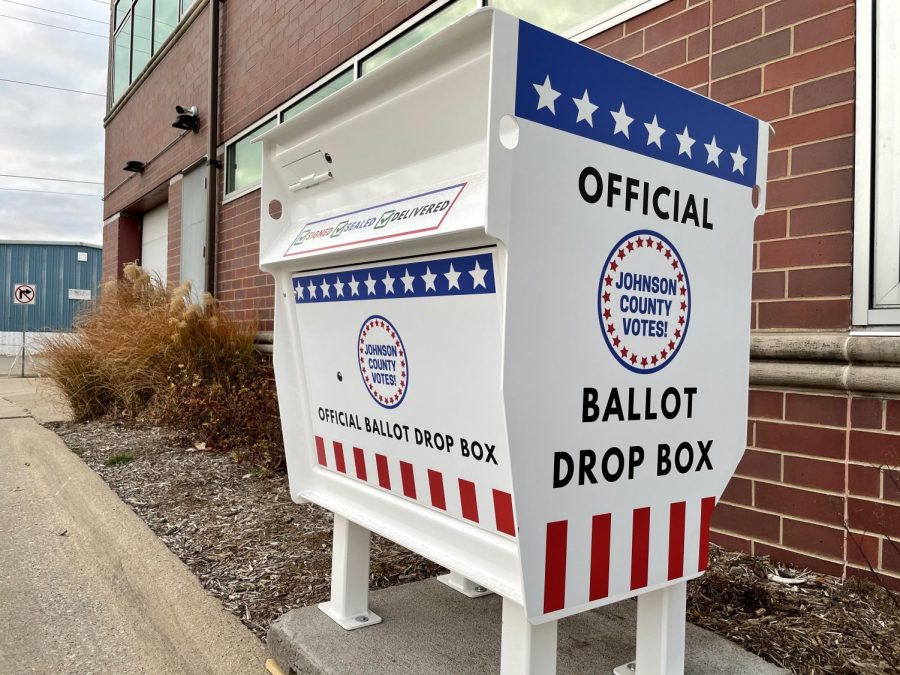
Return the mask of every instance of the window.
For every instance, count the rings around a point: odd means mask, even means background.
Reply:
[[[114,103],[137,78],[150,60],[174,30],[180,18],[197,0],[119,0],[116,5],[114,16],[115,30],[112,71],[113,70],[111,99]]]
[[[458,20],[481,5],[478,0],[457,0],[430,16],[418,24],[384,45],[360,62],[360,72],[363,76]]]
[[[853,323],[857,325],[900,325],[900,192],[896,187],[900,182],[900,133],[895,126],[900,114],[900,94],[892,67],[900,57],[900,4],[894,0],[876,0],[857,4],[857,41],[856,160],[854,206],[854,254]]]
[[[491,6],[519,17],[529,22],[560,34],[569,35],[573,32],[592,27],[597,24],[598,18],[613,9],[624,10],[647,4],[646,0],[559,0],[552,2],[533,0],[489,0]]]
[[[281,121],[285,121],[293,117],[326,98],[354,80],[352,67],[348,69],[336,76],[332,79],[311,92],[288,107],[282,112]]]
[[[226,150],[226,163],[227,167],[226,180],[226,194],[237,192],[259,185],[261,177],[262,145],[251,142],[264,132],[273,128],[277,123],[277,119],[271,119],[254,130],[239,140],[229,145]]]

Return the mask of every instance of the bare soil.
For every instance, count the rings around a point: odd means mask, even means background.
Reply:
[[[82,457],[200,579],[202,585],[263,640],[269,623],[288,610],[326,600],[329,594],[332,517],[317,506],[292,503],[285,474],[261,475],[234,461],[229,455],[199,449],[179,432],[125,422],[92,422],[51,425],[74,452]],[[783,566],[764,559],[712,547],[709,573],[689,584],[688,620],[724,636],[769,661],[798,673],[863,674],[900,674],[900,596],[861,579],[841,580]],[[385,539],[372,537],[371,588],[380,588],[432,577],[444,569]]]

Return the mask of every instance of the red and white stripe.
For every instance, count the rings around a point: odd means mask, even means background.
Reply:
[[[611,513],[595,514],[587,521],[559,520],[546,523],[543,609],[545,614],[625,594],[629,592],[690,576],[707,569],[710,520],[715,503],[715,497],[706,497],[697,502],[674,502],[665,507],[641,507],[615,519]]]
[[[435,469],[401,460],[392,460],[386,455],[354,446],[348,449],[339,441],[326,442],[322,436],[314,436],[317,462],[322,467],[425,505],[488,530],[514,537],[516,533],[512,496],[509,492],[480,484],[461,477],[451,476]]]

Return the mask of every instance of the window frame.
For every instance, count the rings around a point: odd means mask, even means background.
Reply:
[[[878,130],[878,122],[900,114],[900,103],[895,99],[890,107],[878,99],[878,62],[886,63],[881,49],[900,58],[900,37],[896,34],[891,45],[879,44],[878,26],[896,28],[889,19],[879,20],[879,11],[893,12],[896,19],[900,17],[900,7],[884,0],[856,3],[856,38],[855,149],[853,221],[853,270],[852,325],[870,330],[888,329],[896,332],[900,323],[900,304],[879,306],[875,295],[878,273],[883,270],[889,251],[879,250],[879,233],[891,243],[900,242],[900,222],[891,222],[885,212],[890,212],[889,198],[876,199],[879,180],[900,174],[900,160],[896,157],[900,150],[900,136],[894,135],[888,142]],[[894,143],[886,148],[877,147],[881,141]],[[895,251],[894,256],[900,256],[900,251]]]

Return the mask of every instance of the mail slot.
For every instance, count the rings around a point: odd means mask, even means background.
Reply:
[[[274,362],[292,497],[331,509],[343,528],[374,531],[503,596],[506,610],[521,612],[525,631],[553,625],[560,618],[629,597],[665,591],[701,574],[706,568],[711,513],[743,453],[747,396],[753,223],[765,201],[768,124],[500,12],[481,9],[264,135],[260,267],[276,279]],[[367,542],[348,530],[339,555],[368,557]],[[333,597],[329,612],[346,625]]]

